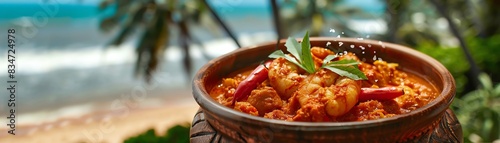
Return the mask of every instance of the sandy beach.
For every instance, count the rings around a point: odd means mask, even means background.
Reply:
[[[154,128],[158,134],[163,134],[169,128],[178,124],[190,124],[194,115],[199,107],[192,97],[191,91],[185,90],[176,92],[180,96],[170,96],[163,98],[151,98],[143,100],[142,104],[136,104],[136,106],[126,106],[129,108],[122,108],[110,109],[109,106],[114,104],[111,102],[105,102],[96,104],[98,110],[93,111],[79,116],[61,118],[57,120],[48,122],[24,124],[16,127],[16,135],[7,134],[7,129],[4,127],[0,128],[0,142],[3,143],[68,143],[116,143],[123,142],[123,140],[143,132],[149,129]],[[147,105],[156,102],[155,105]]]

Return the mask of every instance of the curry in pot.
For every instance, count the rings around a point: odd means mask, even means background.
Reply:
[[[398,69],[399,64],[378,60],[372,63],[363,62],[353,53],[336,53],[324,47],[310,47],[307,34],[300,44],[293,39],[289,38],[286,44],[289,54],[285,54],[281,51],[277,51],[270,55],[271,59],[255,67],[251,67],[237,71],[222,79],[218,85],[211,89],[210,94],[217,102],[232,109],[249,114],[266,118],[290,121],[319,122],[333,122],[360,121],[386,118],[401,114],[408,113],[427,104],[438,96],[437,89],[427,81],[413,74]]]

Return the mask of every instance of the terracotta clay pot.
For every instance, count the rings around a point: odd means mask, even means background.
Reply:
[[[311,45],[325,47],[329,41],[332,47],[341,49],[356,53],[360,59],[364,59],[370,63],[375,59],[381,58],[385,61],[399,63],[399,69],[420,76],[435,86],[440,93],[438,97],[423,107],[406,114],[388,118],[374,120],[353,122],[329,122],[325,123],[307,122],[293,122],[268,119],[243,113],[224,106],[218,103],[210,97],[209,92],[222,78],[232,72],[258,63],[266,59],[269,54],[276,50],[276,43],[270,43],[252,47],[239,49],[210,61],[198,71],[193,82],[193,94],[196,101],[204,112],[204,117],[215,130],[226,138],[239,142],[278,142],[282,143],[307,142],[403,142],[415,138],[434,129],[451,103],[455,95],[455,83],[451,74],[444,66],[434,59],[413,49],[400,45],[370,40],[360,40],[348,38],[310,38]],[[278,48],[285,49],[284,44],[285,40],[281,40]]]

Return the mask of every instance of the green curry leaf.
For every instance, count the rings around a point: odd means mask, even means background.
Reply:
[[[295,57],[292,57],[289,55],[283,53],[283,51],[279,50],[276,51],[269,55],[270,58],[277,58],[281,57],[297,65],[306,71],[311,74],[315,72],[315,66],[312,57],[310,49],[311,47],[309,41],[309,37],[308,33],[306,33],[300,45],[295,39],[289,37],[286,42],[285,45],[287,47],[287,51]]]
[[[353,59],[345,60],[347,59],[336,61],[332,61],[328,63],[328,61],[325,60],[329,60],[325,58],[324,62],[323,60],[324,63],[327,62],[327,64],[324,65],[327,66],[352,66],[360,64],[355,60],[351,60]]]
[[[297,60],[289,55],[284,54],[281,50],[278,50],[274,52],[267,57],[272,58],[280,58],[280,57],[285,59],[295,64],[304,69],[305,69]]]
[[[283,58],[297,65],[306,71],[310,74],[316,72],[315,64],[314,63],[311,52],[311,47],[309,39],[309,35],[307,31],[300,44],[294,39],[290,37],[287,40],[285,44],[287,50],[293,57],[287,54],[280,50],[278,50],[269,55],[269,58]],[[362,71],[359,70],[358,66],[359,62],[352,60],[345,60],[331,61],[338,57],[335,55],[328,55],[323,61],[321,68],[325,68],[342,76],[345,76],[355,80],[366,80],[367,78]]]
[[[337,61],[334,61],[327,64],[322,67],[343,76],[345,76],[355,80],[366,80],[367,78],[365,74],[361,71],[358,69],[357,65],[359,64],[357,61],[353,60],[341,60]]]
[[[301,58],[302,64],[305,68],[305,70],[309,73],[314,73],[315,71],[315,66],[310,49],[311,49],[309,38],[309,36],[308,32],[306,32],[301,43],[302,53]]]
[[[337,55],[329,55],[326,57],[325,58],[323,61],[322,68],[324,66],[329,62],[334,59],[338,57]]]
[[[290,37],[289,37],[286,42],[285,45],[287,47],[287,51],[291,53],[292,55],[298,59],[302,59],[301,58],[302,53],[301,48],[299,44],[294,38]]]

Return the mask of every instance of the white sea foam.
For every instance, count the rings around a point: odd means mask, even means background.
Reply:
[[[136,56],[134,43],[123,43],[120,47],[113,47],[95,46],[80,48],[73,48],[76,50],[49,50],[41,52],[38,50],[28,50],[31,49],[38,49],[42,48],[29,43],[24,45],[16,51],[16,73],[25,74],[38,74],[63,69],[82,69],[121,64],[129,64],[135,62]],[[237,49],[236,45],[230,38],[226,38],[204,42],[202,46],[198,45],[190,45],[191,58],[195,59],[199,59],[203,58],[203,51],[210,57],[217,57]],[[255,45],[264,42],[268,42],[275,37],[271,32],[261,32],[263,33],[249,34],[242,34],[238,40],[245,46]],[[182,51],[180,47],[174,46],[166,48],[164,55],[166,62],[176,62],[181,60],[183,56]],[[1,60],[0,65],[7,65],[7,60]],[[7,75],[7,72],[0,72],[0,76]],[[7,59],[6,55],[1,55],[0,59]],[[81,46],[79,45],[69,45],[72,46]]]

